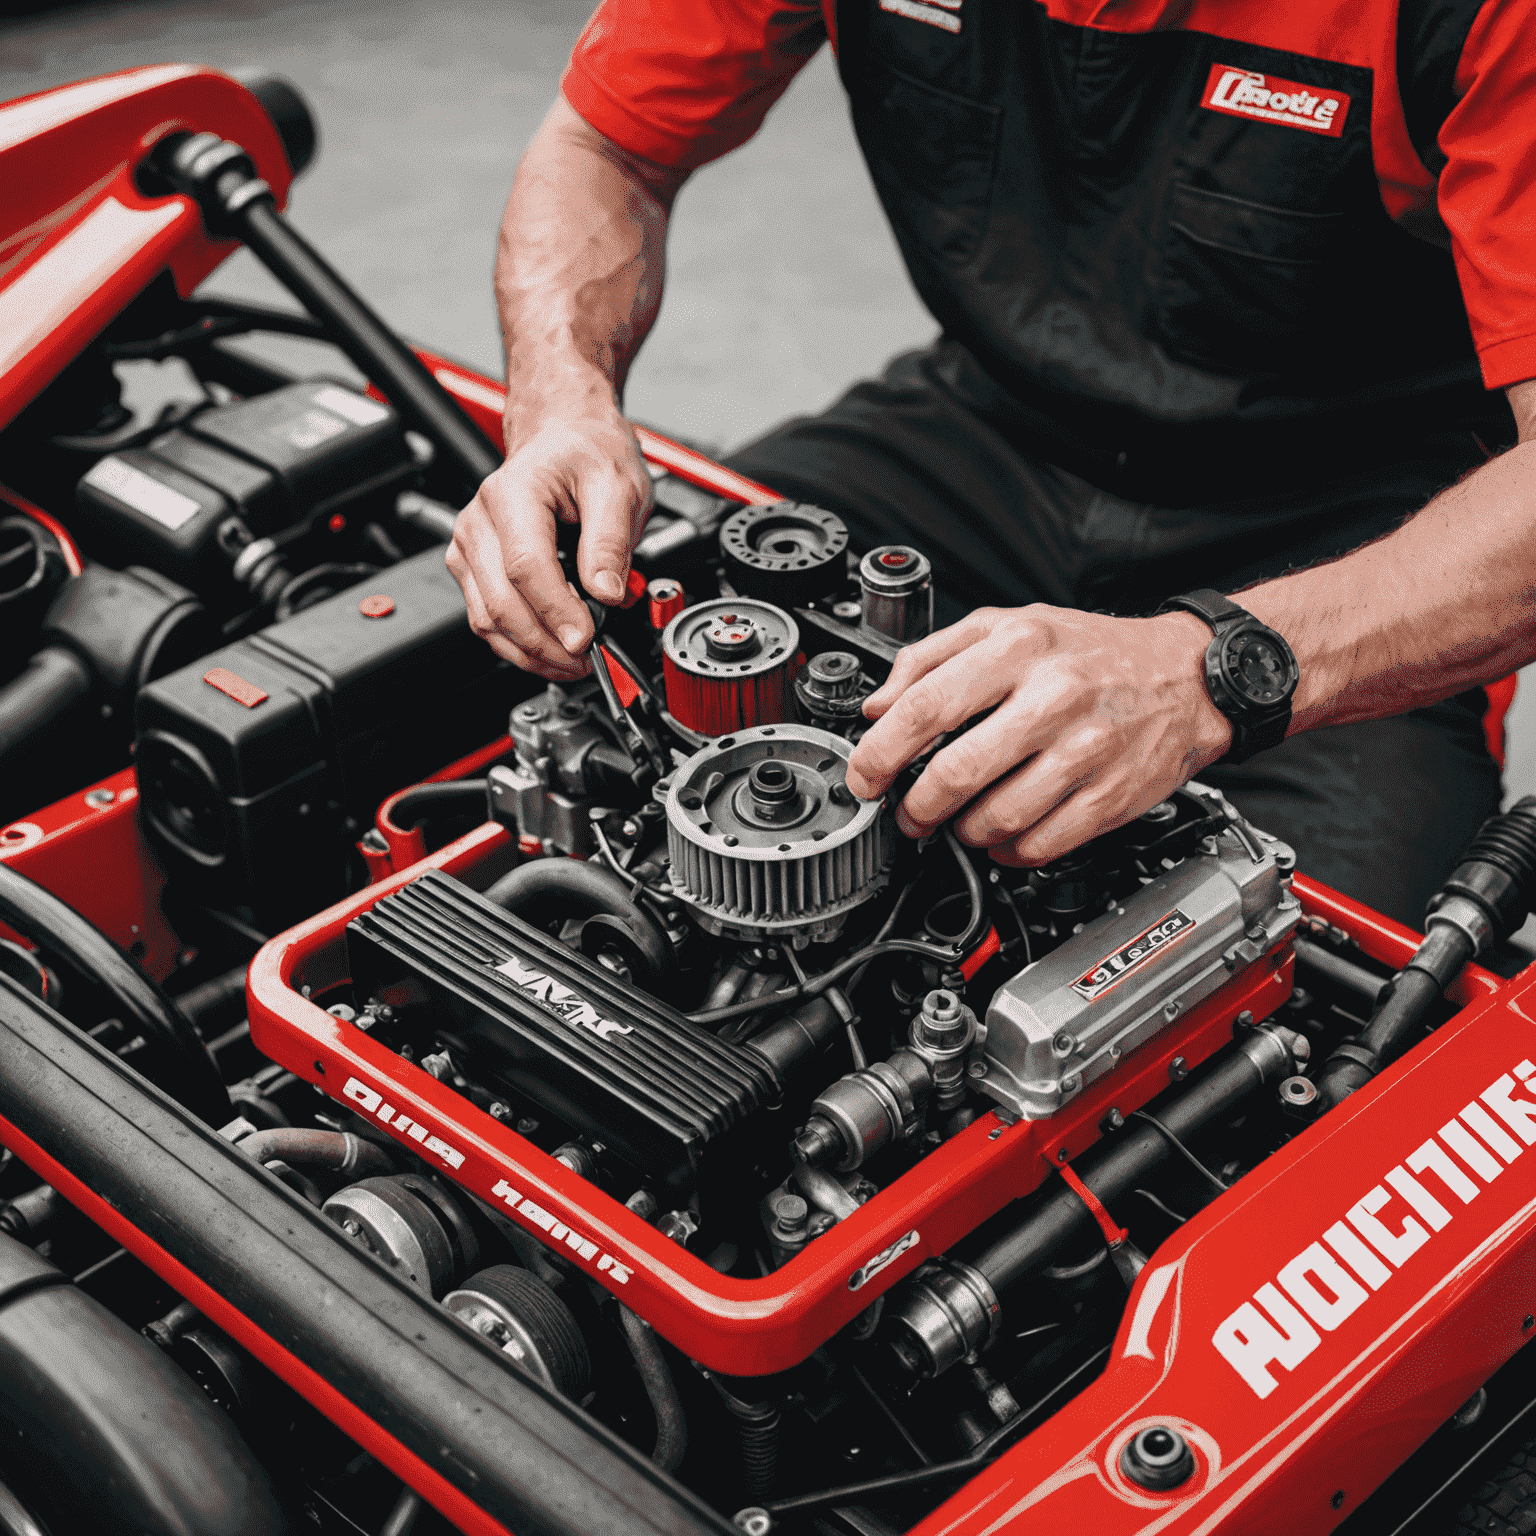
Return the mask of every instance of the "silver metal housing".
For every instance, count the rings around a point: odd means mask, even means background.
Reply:
[[[798,943],[835,938],[847,915],[886,885],[894,844],[889,815],[878,802],[859,801],[846,789],[845,773],[852,746],[847,740],[809,725],[780,724],[741,729],[700,749],[674,772],[666,800],[672,887],[707,931],[741,938],[780,939]]]
[[[1249,827],[1220,796],[1193,783],[1189,788],[1229,814],[1229,826],[1203,842],[1202,850],[1162,875],[998,989],[987,1012],[986,1074],[975,1086],[1022,1118],[1045,1118],[1117,1065],[1125,1054],[1170,1025],[1294,932],[1302,912],[1286,881],[1295,859],[1289,847]]]

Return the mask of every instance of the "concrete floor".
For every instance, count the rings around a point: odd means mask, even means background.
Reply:
[[[307,233],[376,308],[404,332],[496,373],[502,356],[489,285],[496,227],[517,158],[556,92],[563,64],[589,9],[588,0],[303,0],[141,0],[137,3],[70,6],[0,23],[0,101],[90,75],[167,60],[203,62],[231,70],[266,68],[288,76],[305,92],[321,124],[321,153],[295,191],[291,212]],[[626,405],[635,417],[722,448],[741,442],[788,414],[816,409],[896,351],[928,339],[936,329],[911,290],[856,150],[835,72],[825,50],[794,84],[756,140],[696,175],[677,202],[666,303],[631,378]],[[1510,799],[1536,789],[1536,669],[1530,669],[1514,712],[1507,783]],[[210,291],[282,303],[282,295],[253,261],[238,255],[209,281]]]

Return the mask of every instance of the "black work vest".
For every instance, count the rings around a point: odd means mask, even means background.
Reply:
[[[1502,397],[1483,390],[1450,252],[1400,230],[1381,205],[1369,133],[1374,82],[1371,70],[1186,31],[1120,33],[1058,22],[1028,0],[941,0],[962,24],[954,33],[879,7],[878,0],[839,0],[839,65],[859,141],[916,287],[945,332],[975,359],[984,386],[966,385],[1012,438],[1102,486],[1148,500],[1212,500],[1390,461],[1395,446],[1457,422],[1499,438],[1510,421]],[[1204,107],[1218,64],[1297,85],[1296,104],[1348,96],[1341,132],[1319,132]]]

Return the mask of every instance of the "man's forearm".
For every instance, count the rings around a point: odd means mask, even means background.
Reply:
[[[1300,661],[1301,679],[1293,705],[1294,730],[1400,714],[1509,673],[1536,658],[1536,443],[1525,442],[1442,494],[1397,531],[1336,561],[1263,584],[1241,595],[1242,604],[1286,637]]]
[[[519,168],[501,227],[496,272],[496,291],[508,358],[507,449],[510,454],[541,424],[552,409],[569,413],[618,395],[634,356],[656,316],[662,294],[666,229],[671,204],[686,175],[627,156],[582,119],[560,97],[529,145]]]

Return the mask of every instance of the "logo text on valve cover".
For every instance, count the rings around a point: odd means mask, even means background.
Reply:
[[[1200,105],[1218,112],[1285,125],[1313,133],[1340,138],[1350,103],[1350,95],[1331,89],[1309,87],[1276,76],[1215,63],[1211,69]]]
[[[1456,1210],[1471,1203],[1494,1178],[1536,1141],[1536,1098],[1519,1093],[1536,1070],[1526,1059],[1496,1081],[1372,1186],[1325,1230],[1221,1323],[1211,1339],[1216,1349],[1261,1400],[1276,1388],[1275,1365],[1292,1372],[1321,1345],[1323,1335],[1331,1332],[1393,1278],[1394,1272],[1452,1222]]]
[[[1072,984],[1072,989],[1091,1002],[1111,988],[1175,939],[1196,926],[1196,920],[1176,908],[1115,952],[1105,957]]]
[[[580,996],[545,973],[527,965],[518,957],[514,956],[492,968],[550,1008],[571,1024],[587,1029],[603,1038],[615,1034],[626,1035],[633,1032],[631,1027],[604,1018]]]

